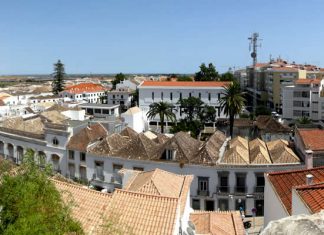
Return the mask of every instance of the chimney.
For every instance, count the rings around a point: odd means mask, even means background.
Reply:
[[[306,177],[306,185],[312,185],[313,183],[313,178],[314,178],[312,174],[307,174]]]
[[[313,168],[313,151],[309,149],[310,150],[306,150],[305,153],[305,157],[304,161],[305,159],[306,168],[309,169]]]

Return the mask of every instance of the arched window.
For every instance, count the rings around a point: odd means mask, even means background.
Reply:
[[[55,136],[52,141],[53,145],[59,145],[59,142],[57,138]]]

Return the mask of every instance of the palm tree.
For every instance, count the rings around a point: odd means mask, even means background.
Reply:
[[[233,131],[234,119],[236,115],[240,114],[244,106],[245,100],[244,96],[243,98],[244,93],[242,92],[241,92],[239,84],[235,82],[234,82],[227,86],[223,88],[225,88],[225,92],[221,94],[223,94],[223,96],[220,101],[221,109],[224,110],[225,115],[229,116],[230,124],[230,133],[232,139],[233,137]]]
[[[175,121],[176,117],[174,113],[172,112],[173,110],[173,106],[169,103],[161,101],[157,103],[152,103],[150,106],[150,110],[148,111],[147,116],[150,120],[151,119],[155,118],[156,115],[159,115],[161,126],[161,133],[164,133],[164,123],[165,117],[167,120],[174,121]]]

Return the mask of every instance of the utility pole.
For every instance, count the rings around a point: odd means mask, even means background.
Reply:
[[[258,44],[258,40],[259,34],[257,33],[253,33],[251,37],[248,38],[249,42],[250,40],[249,48],[250,52],[252,50],[251,56],[253,60],[252,76],[253,86],[253,113],[255,114],[257,103],[257,88],[256,73],[257,55],[257,48],[262,46],[260,45],[262,44]]]

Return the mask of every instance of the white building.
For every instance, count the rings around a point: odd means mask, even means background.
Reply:
[[[301,117],[307,117],[315,121],[319,121],[324,120],[324,101],[322,89],[324,86],[324,81],[316,79],[297,79],[293,85],[284,86],[282,90],[283,118],[288,120],[292,120],[297,119]]]
[[[136,132],[140,133],[148,129],[147,126],[147,120],[146,116],[142,110],[140,108],[136,107],[131,107],[133,108],[130,108],[125,112],[121,114],[121,116],[130,128],[134,129]]]
[[[120,89],[113,90],[107,93],[107,104],[110,105],[120,105],[121,108],[124,109],[131,107],[131,103],[133,96],[133,91],[127,88],[118,88]]]
[[[71,101],[84,101],[90,103],[100,103],[100,97],[103,97],[105,94],[106,88],[99,84],[89,83],[81,83],[79,84],[67,87],[65,90],[60,93],[60,96],[65,99]]]
[[[89,115],[99,118],[103,118],[113,116],[118,117],[119,115],[119,105],[98,104],[88,103],[84,103],[77,106],[84,110],[85,110],[86,114]]]
[[[146,114],[149,110],[149,106],[153,103],[163,101],[172,104],[175,108],[175,112],[177,119],[184,118],[184,115],[180,109],[177,103],[180,99],[185,99],[191,97],[196,97],[201,99],[206,105],[213,106],[216,110],[216,114],[217,118],[225,118],[225,114],[221,110],[219,101],[224,91],[224,87],[230,83],[228,82],[174,82],[166,81],[162,82],[156,81],[144,81],[138,86],[139,94],[139,106]],[[154,120],[150,121],[158,121],[160,117],[156,116]]]
[[[128,80],[124,80],[117,84],[116,85],[116,90],[122,89],[126,89],[124,88],[129,89],[135,91],[137,89],[137,85],[136,82],[135,82],[131,80],[127,79]]]
[[[265,174],[265,204],[264,225],[266,226],[269,222],[293,215],[306,214],[311,214],[319,212],[324,208],[323,199],[324,201],[324,170],[323,166],[318,168],[313,168],[309,169],[274,172]]]

